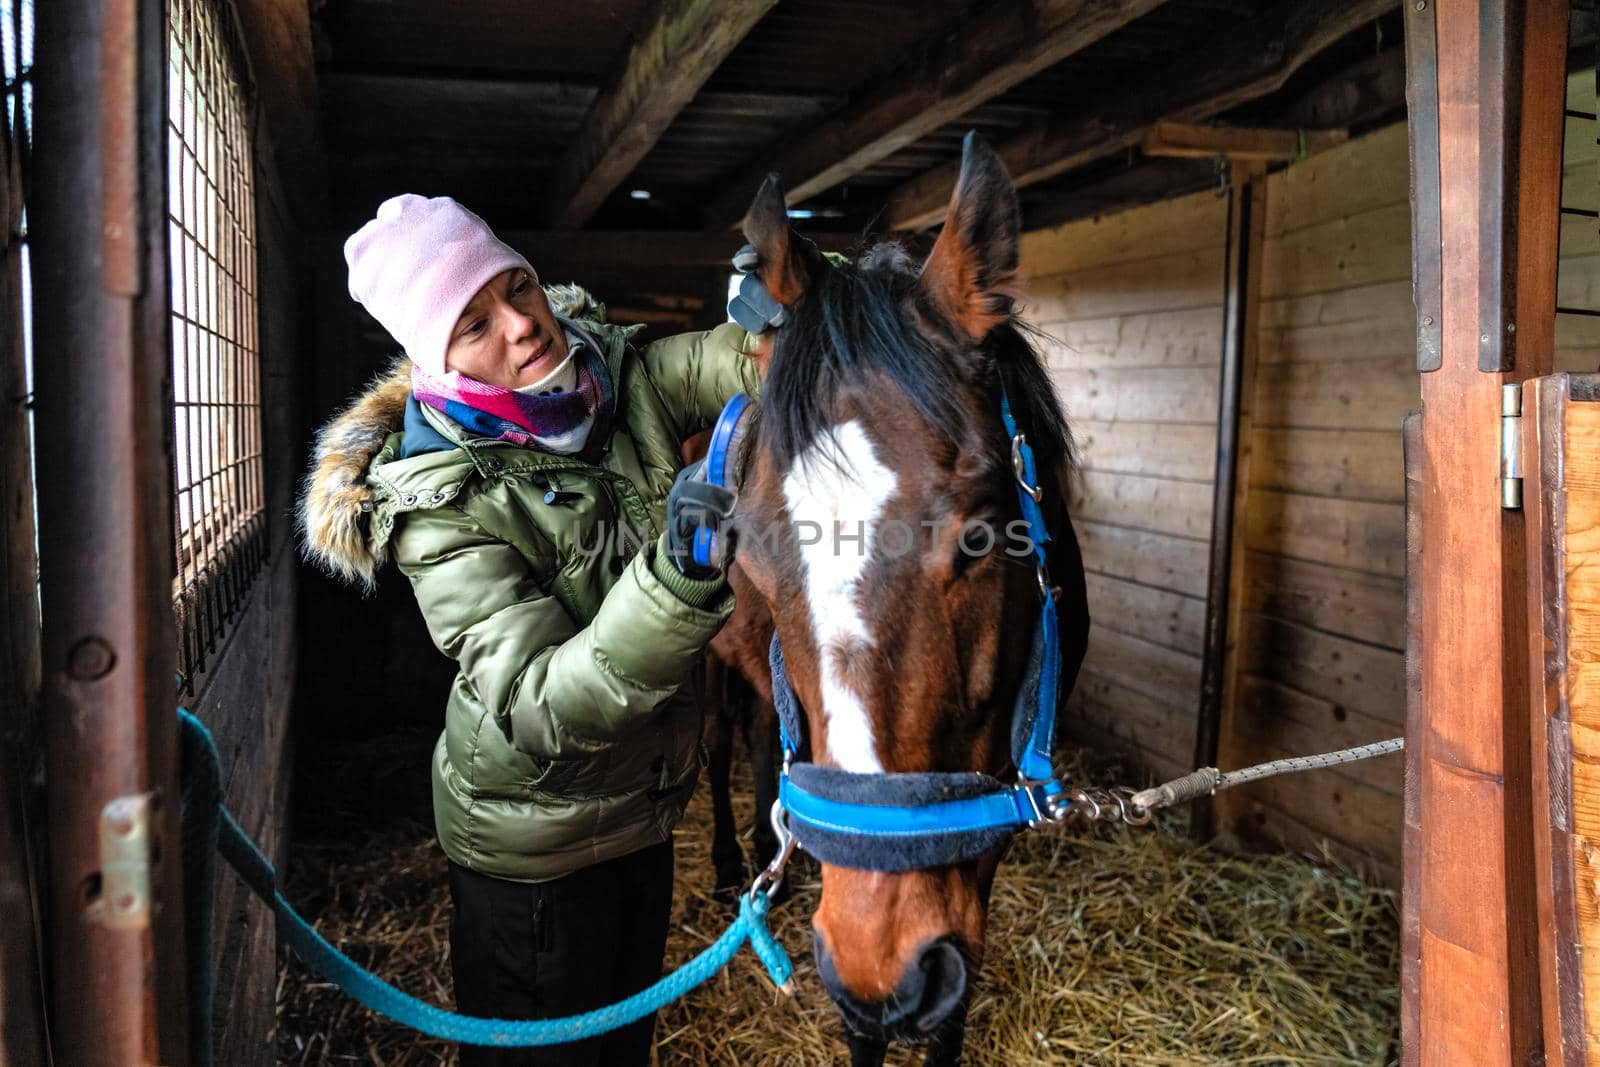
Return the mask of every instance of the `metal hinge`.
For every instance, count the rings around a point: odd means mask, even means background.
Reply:
[[[1521,509],[1523,502],[1523,487],[1521,445],[1522,386],[1518,384],[1504,384],[1502,388],[1501,435],[1501,504],[1503,509]]]
[[[89,904],[89,912],[93,921],[112,929],[137,929],[149,926],[151,906],[151,878],[150,841],[151,793],[117,797],[105,805],[99,819],[100,870],[98,891]]]

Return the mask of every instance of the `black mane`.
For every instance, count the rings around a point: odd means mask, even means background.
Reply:
[[[905,310],[916,299],[917,271],[907,253],[892,241],[871,248],[856,264],[818,266],[803,297],[791,308],[789,321],[777,331],[760,405],[762,436],[777,463],[787,469],[831,422],[840,389],[875,374],[905,395],[929,424],[955,444],[964,438],[971,417],[962,401],[970,384],[962,377],[957,351],[916,329]],[[1013,317],[993,330],[981,346],[1001,375],[993,385],[995,411],[999,407],[998,384],[1005,384],[1018,425],[1027,435],[1041,465],[1053,470],[1071,464],[1070,436],[1052,381],[1030,337],[1034,332]],[[924,306],[924,318],[934,314]]]

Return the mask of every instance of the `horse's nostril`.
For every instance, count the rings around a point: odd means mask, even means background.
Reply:
[[[906,968],[894,991],[882,1001],[864,1002],[851,993],[839,978],[835,964],[821,937],[816,936],[815,948],[819,977],[852,1031],[883,1040],[917,1040],[929,1036],[961,1003],[966,993],[967,969],[961,952],[951,939],[941,939],[926,943]]]
[[[947,939],[941,939],[925,946],[917,963],[923,977],[919,1010],[912,1021],[921,1034],[930,1034],[961,1002],[965,994],[967,973],[964,958],[954,943]]]

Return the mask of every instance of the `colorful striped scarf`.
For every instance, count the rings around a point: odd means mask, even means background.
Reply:
[[[478,436],[501,440],[523,447],[540,447],[540,439],[557,438],[579,428],[593,413],[594,421],[581,452],[604,446],[614,405],[614,386],[598,346],[582,345],[575,389],[555,395],[530,395],[490,385],[455,371],[440,375],[430,374],[413,361],[412,370],[413,393],[418,401],[437,410]]]

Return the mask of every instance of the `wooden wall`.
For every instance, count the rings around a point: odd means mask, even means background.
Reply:
[[[1022,256],[1030,320],[1052,337],[1047,358],[1076,436],[1081,473],[1072,511],[1085,558],[1093,625],[1088,656],[1073,698],[1072,726],[1084,739],[1130,750],[1156,774],[1178,773],[1190,766],[1199,680],[1210,524],[1222,314],[1225,201],[1207,192],[1104,218],[1077,222],[1024,236]]]
[[[1405,561],[1401,419],[1420,402],[1410,285],[1410,226],[1406,127],[1398,124],[1269,177],[1260,341],[1249,488],[1239,530],[1245,543],[1245,596],[1238,628],[1239,686],[1219,760],[1225,768],[1383,739],[1403,733],[1405,694],[1403,588]],[[1393,757],[1267,783],[1218,800],[1219,828],[1247,839],[1268,836],[1305,848],[1327,837],[1344,856],[1398,883],[1403,762]]]
[[[1249,490],[1237,531],[1245,542],[1245,596],[1238,630],[1240,682],[1219,758],[1224,767],[1396,736],[1402,732],[1404,700],[1404,543],[1401,417],[1419,405],[1410,281],[1407,127],[1399,123],[1270,175]],[[1082,739],[1128,751],[1156,776],[1189,768],[1199,685],[1222,314],[1224,200],[1201,194],[1025,235],[1023,253],[1030,320],[1051,334],[1049,362],[1080,444],[1083,472],[1073,512],[1089,572],[1092,643],[1068,722]],[[1268,838],[1305,849],[1326,840],[1337,854],[1389,882],[1399,881],[1402,762],[1388,758],[1221,794],[1221,830],[1244,839]],[[1560,304],[1600,309],[1600,241],[1594,219],[1568,214],[1563,220]],[[1594,119],[1580,116],[1568,120],[1563,205],[1592,211],[1600,205]],[[1593,370],[1600,361],[1600,317],[1558,315],[1557,369]],[[1593,72],[1570,81],[1568,109],[1594,115]]]

